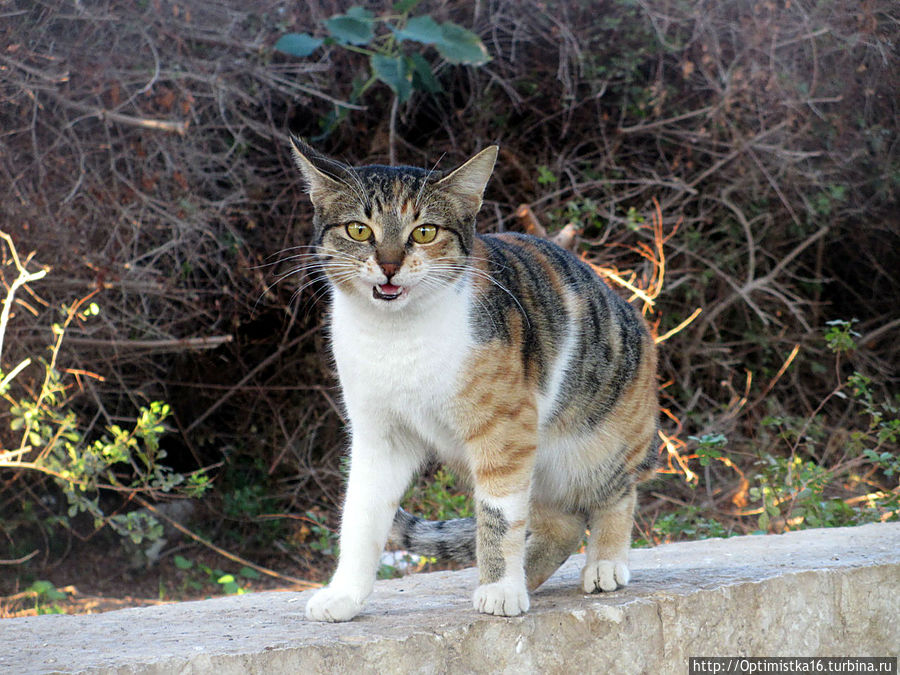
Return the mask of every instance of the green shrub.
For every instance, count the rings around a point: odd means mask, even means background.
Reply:
[[[141,407],[129,428],[116,424],[107,425],[103,434],[93,440],[86,436],[83,421],[74,407],[72,388],[59,364],[60,351],[68,328],[74,322],[86,323],[101,312],[99,306],[90,300],[92,294],[61,308],[61,321],[51,326],[52,343],[47,348],[48,356],[27,357],[7,373],[0,369],[0,395],[8,405],[8,413],[4,415],[7,431],[0,434],[0,469],[14,480],[31,481],[31,488],[13,499],[20,508],[18,515],[7,516],[0,525],[10,535],[20,524],[71,528],[75,517],[84,512],[91,517],[95,531],[106,527],[136,543],[161,537],[164,529],[156,518],[145,511],[111,512],[100,497],[118,493],[122,498],[172,496],[199,497],[209,484],[202,470],[186,475],[175,471],[164,463],[167,453],[160,443],[171,408],[158,400]],[[41,273],[28,272],[17,256],[11,237],[0,231],[16,269],[15,281],[9,283],[0,324],[0,349],[8,326],[9,312],[19,288],[42,277]],[[40,518],[31,499],[50,490],[52,485],[63,494],[68,505],[63,513]],[[121,511],[121,503],[114,510]]]

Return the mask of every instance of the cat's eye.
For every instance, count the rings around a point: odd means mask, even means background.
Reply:
[[[438,230],[437,226],[429,224],[417,226],[412,232],[411,237],[415,243],[426,244],[431,242],[436,238]]]
[[[351,239],[362,242],[368,240],[372,235],[372,230],[369,226],[359,222],[353,222],[346,224],[346,232]]]

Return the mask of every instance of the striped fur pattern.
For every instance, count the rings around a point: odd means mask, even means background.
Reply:
[[[656,356],[654,343],[641,316],[606,286],[585,263],[549,242],[520,234],[477,235],[474,222],[498,152],[492,145],[448,175],[407,167],[349,167],[321,155],[294,138],[294,154],[315,206],[315,241],[303,264],[326,275],[331,291],[331,343],[350,424],[351,462],[340,535],[340,561],[330,584],[311,598],[305,613],[313,620],[344,621],[356,615],[371,592],[381,552],[389,536],[402,547],[428,555],[478,561],[480,581],[472,600],[477,611],[512,617],[529,609],[528,591],[540,585],[579,547],[589,529],[581,588],[586,592],[615,590],[629,582],[627,559],[638,482],[653,475],[657,452]],[[476,518],[430,523],[399,509],[399,500],[420,466],[435,457],[472,483]]]

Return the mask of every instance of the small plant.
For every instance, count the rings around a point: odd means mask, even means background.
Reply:
[[[396,104],[408,101],[414,90],[436,95],[442,89],[432,67],[422,54],[426,47],[433,47],[444,60],[452,64],[481,66],[491,59],[478,35],[450,21],[438,23],[428,14],[409,16],[421,0],[399,0],[388,14],[377,16],[367,9],[356,6],[350,8],[343,14],[337,14],[323,21],[328,37],[315,37],[306,33],[288,33],[281,36],[274,46],[277,51],[301,58],[309,56],[322,45],[334,46],[348,51],[365,55],[368,59],[368,75],[354,80],[349,102],[356,103],[378,81],[387,85],[396,99],[392,110],[392,119],[396,114]],[[322,138],[332,131],[346,116],[347,107],[337,107],[329,118],[323,121]]]
[[[645,218],[639,214],[636,208],[632,206],[627,209],[626,216],[626,225],[629,230],[636,231],[644,224]]]
[[[646,547],[683,539],[725,538],[735,534],[717,520],[704,516],[704,509],[698,506],[686,505],[664,514],[657,518],[652,525],[652,535],[649,539],[644,537],[635,537],[632,547]]]
[[[558,183],[558,177],[554,174],[550,168],[545,165],[540,165],[536,167],[538,172],[537,182],[541,185],[548,185]]]
[[[382,563],[379,567],[377,574],[377,578],[380,580],[398,578],[402,576],[401,571],[396,567],[390,564]]]
[[[409,510],[427,519],[440,520],[469,517],[474,514],[471,498],[456,487],[457,479],[448,469],[442,467],[438,469],[430,480],[423,481],[409,489],[403,501]]]
[[[311,549],[327,556],[337,556],[338,550],[338,534],[333,530],[327,526],[325,516],[312,510],[306,512],[308,527],[313,538],[308,542]]]
[[[155,401],[140,409],[130,429],[111,423],[99,438],[92,440],[86,437],[82,422],[72,406],[72,384],[65,380],[58,361],[66,331],[73,322],[83,323],[100,314],[100,306],[91,300],[93,293],[61,309],[62,320],[51,325],[52,341],[48,348],[48,357],[27,357],[7,373],[0,371],[0,396],[9,406],[8,429],[11,434],[0,437],[18,439],[5,448],[0,440],[0,469],[39,474],[50,478],[65,496],[68,504],[66,515],[45,519],[45,525],[71,527],[71,519],[81,513],[92,515],[95,529],[107,527],[136,543],[162,537],[162,525],[151,515],[141,511],[108,515],[101,505],[101,492],[136,496],[178,492],[190,496],[201,495],[209,482],[202,470],[186,476],[173,470],[162,462],[167,456],[159,441],[165,432],[164,423],[171,410],[166,403]],[[18,257],[10,237],[0,231],[0,238],[6,241],[18,275],[9,287],[0,318],[0,350],[2,346],[15,293],[24,284],[41,278],[44,274],[28,272]],[[34,524],[33,508],[24,503],[21,513],[29,524]],[[18,383],[28,373],[38,386]]]
[[[857,323],[857,319],[846,320],[838,319],[825,322],[828,327],[825,333],[825,340],[828,347],[834,354],[842,354],[856,349],[856,345],[855,338],[860,337],[859,333],[852,330],[853,324]]]
[[[236,576],[219,569],[213,569],[202,563],[193,561],[180,555],[176,555],[173,559],[175,566],[188,574],[183,589],[201,593],[204,589],[212,587],[220,590],[227,595],[243,594],[247,592],[247,588],[239,583],[240,578],[253,581],[260,579],[260,574],[255,570],[249,567],[242,567]]]
[[[56,603],[67,598],[67,594],[59,590],[50,582],[45,580],[36,580],[24,592],[34,596],[34,608],[37,615],[61,614],[65,611]]]
[[[762,420],[763,427],[777,430],[777,438],[791,449],[789,456],[783,457],[771,452],[764,452],[757,461],[758,471],[748,492],[751,499],[761,503],[758,514],[759,530],[850,525],[875,520],[896,519],[900,513],[900,499],[897,482],[900,475],[900,460],[896,451],[900,437],[900,407],[890,400],[878,401],[870,378],[855,370],[821,403],[817,412],[805,420],[790,416],[769,415]],[[863,428],[832,430],[826,426],[825,417],[819,412],[832,395],[851,404],[868,418],[868,424]],[[827,348],[834,354],[837,366],[841,356],[856,349],[859,335],[853,330],[854,320],[837,319],[827,322],[823,337]],[[837,456],[827,463],[820,459],[830,452]],[[866,489],[866,494],[853,494]]]
[[[588,197],[567,200],[564,205],[551,210],[548,215],[548,231],[555,232],[561,229],[569,223],[575,223],[585,234],[602,232],[608,223],[601,215],[602,211],[597,201]],[[538,181],[541,184],[542,167],[538,167],[539,174]],[[555,182],[558,178],[552,174]]]
[[[701,466],[709,466],[713,460],[722,459],[723,455],[721,450],[727,443],[727,438],[721,434],[707,434],[700,437],[690,436],[687,438],[697,443],[696,453],[700,462]]]

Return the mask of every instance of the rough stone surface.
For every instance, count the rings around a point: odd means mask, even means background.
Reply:
[[[577,590],[581,556],[574,557],[533,596],[530,613],[510,620],[477,614],[469,601],[476,582],[475,570],[434,573],[380,583],[361,616],[346,624],[319,624],[306,621],[302,612],[309,593],[270,592],[80,616],[53,615],[0,621],[0,673],[213,673],[220,675],[251,673],[686,673],[688,656],[897,656],[900,652],[900,523],[673,544],[631,552],[632,583],[622,591],[586,596]]]

